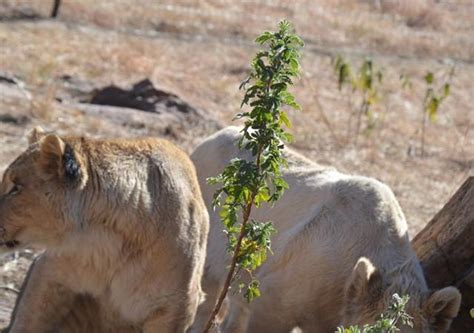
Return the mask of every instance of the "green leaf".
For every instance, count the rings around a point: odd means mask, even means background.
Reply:
[[[450,85],[449,83],[445,83],[444,86],[444,97],[445,97],[449,96],[450,92]]]
[[[255,202],[268,202],[270,198],[270,194],[266,191],[262,191],[258,193],[255,198]]]
[[[425,76],[424,78],[426,83],[429,84],[433,84],[434,78],[434,74],[432,72],[428,72]]]
[[[268,32],[265,32],[254,40],[258,44],[262,45],[268,41],[273,38],[273,34],[272,33],[267,31]]]
[[[287,128],[291,129],[292,127],[291,121],[289,119],[286,112],[281,112],[280,114],[280,118],[283,123],[284,123]]]
[[[302,109],[300,105],[294,101],[288,104],[288,105],[294,109],[300,111]]]
[[[435,122],[437,119],[437,111],[439,107],[440,101],[440,99],[434,96],[429,100],[426,110],[428,113],[428,114],[430,121]]]
[[[294,138],[292,134],[288,133],[283,133],[282,136],[284,140],[285,141],[289,143],[293,142],[294,140]]]
[[[295,58],[291,58],[290,61],[290,66],[293,72],[296,74],[299,72],[300,65],[297,59]]]
[[[249,284],[249,285],[246,291],[245,296],[245,297],[249,303],[250,303],[254,298],[262,296],[261,295],[259,288],[259,284],[258,281],[254,280]]]
[[[350,77],[351,77],[351,71],[349,65],[345,63],[342,63],[339,68],[338,70],[339,74],[338,79],[338,84],[339,90],[341,90],[344,83],[348,82]]]

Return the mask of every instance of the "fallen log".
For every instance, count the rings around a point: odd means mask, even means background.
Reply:
[[[470,176],[447,203],[415,237],[412,242],[414,248],[421,263],[430,288],[441,288],[451,284],[459,288],[462,294],[462,302],[459,315],[453,322],[450,332],[474,332],[474,320],[470,315],[470,309],[474,308],[474,177]]]

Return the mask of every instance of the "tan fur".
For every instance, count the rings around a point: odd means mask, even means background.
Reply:
[[[281,172],[290,187],[273,207],[266,205],[252,211],[252,217],[259,221],[273,221],[278,232],[272,237],[273,254],[255,274],[261,285],[262,296],[256,299],[249,305],[240,294],[230,294],[228,315],[221,329],[226,333],[286,333],[298,325],[303,332],[316,333],[334,332],[339,324],[349,325],[371,323],[385,310],[394,293],[408,294],[411,298],[407,311],[414,317],[415,328],[403,327],[402,332],[428,332],[444,333],[459,309],[460,295],[456,288],[450,287],[434,292],[428,290],[420,265],[410,245],[405,218],[391,190],[385,185],[371,178],[341,174],[332,168],[323,167],[286,148],[284,153],[290,167]],[[231,159],[238,157],[249,160],[249,154],[238,150],[236,142],[239,137],[239,128],[229,127],[213,135],[197,147],[191,156],[196,166],[205,201],[209,208],[211,222],[203,287],[208,296],[205,303],[200,306],[192,332],[199,332],[209,313],[223,284],[229,259],[226,250],[227,242],[219,216],[219,211],[212,209],[212,196],[217,187],[206,184],[206,178],[217,175]]]
[[[194,319],[198,304],[202,301],[201,283],[208,229],[208,214],[202,199],[194,167],[186,154],[169,142],[153,138],[128,140],[93,140],[77,137],[61,137],[36,129],[30,136],[30,146],[5,171],[0,188],[0,251],[8,251],[26,246],[35,246],[47,249],[31,269],[15,308],[9,331],[26,333],[59,332],[185,332]]]

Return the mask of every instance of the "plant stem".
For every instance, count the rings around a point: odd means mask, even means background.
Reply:
[[[359,110],[358,109],[357,121],[355,137],[355,145],[356,147],[358,143],[358,139],[360,131],[362,117],[365,112],[366,112],[368,105],[368,103],[366,98],[364,95],[362,103]]]
[[[217,315],[227,294],[234,275],[238,256],[241,248],[242,241],[245,235],[245,227],[248,222],[251,210],[253,204],[254,196],[252,196],[252,200],[246,207],[244,213],[244,217],[239,236],[237,244],[233,255],[232,260],[229,271],[227,275],[223,289],[221,291],[217,302],[203,331],[203,333],[207,333],[214,323],[215,318]]]
[[[421,140],[421,157],[424,157],[424,152],[425,140],[425,136],[426,118],[426,113],[424,108],[423,107],[422,119],[422,123]]]
[[[352,95],[349,95],[347,99],[348,109],[350,111],[349,113],[349,117],[347,123],[347,133],[346,144],[349,144],[351,140],[352,128],[352,120],[354,113],[352,110],[353,110]]]
[[[221,291],[217,302],[213,310],[203,331],[203,333],[207,333],[214,323],[217,315],[227,294],[233,279],[242,242],[245,235],[245,227],[248,223],[251,212],[252,206],[253,206],[256,194],[256,191],[254,191],[251,196],[250,200],[247,204],[245,208],[243,216],[243,220],[238,239],[232,258],[231,264],[223,287]],[[260,145],[257,155],[256,162],[257,168],[257,172],[260,173],[260,160],[263,147],[264,146]]]

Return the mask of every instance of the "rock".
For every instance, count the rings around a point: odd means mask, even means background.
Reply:
[[[7,3],[0,3],[0,21],[7,21],[30,20],[36,20],[41,18],[38,12],[33,9],[30,5],[19,2],[20,3],[15,2],[11,3],[5,2]]]
[[[56,95],[63,108],[79,111],[89,119],[96,118],[111,125],[126,128],[128,135],[162,135],[185,146],[189,146],[200,136],[205,136],[219,129],[223,126],[206,112],[194,107],[175,94],[156,88],[149,79],[144,79],[126,88],[115,85],[110,85],[100,88],[92,83],[73,76],[65,75],[59,77],[60,88]]]
[[[160,113],[164,112],[175,111],[187,114],[198,114],[199,111],[174,94],[155,88],[152,82],[147,78],[135,84],[129,89],[125,89],[112,85],[103,88],[95,91],[90,101],[91,104],[107,105],[111,106],[124,107],[135,109],[143,111]]]
[[[7,98],[26,98],[27,100],[31,100],[32,96],[30,92],[26,89],[26,84],[21,80],[15,76],[11,74],[6,72],[0,71],[0,96]]]
[[[97,88],[97,85],[89,81],[83,79],[79,77],[65,74],[58,77],[57,83],[61,88],[56,97],[58,101],[61,101],[70,99],[81,102],[85,103],[89,103],[92,97],[93,93]]]
[[[25,124],[29,123],[30,119],[30,118],[24,115],[15,116],[10,114],[0,114],[0,122],[13,124],[19,126],[25,125]]]

